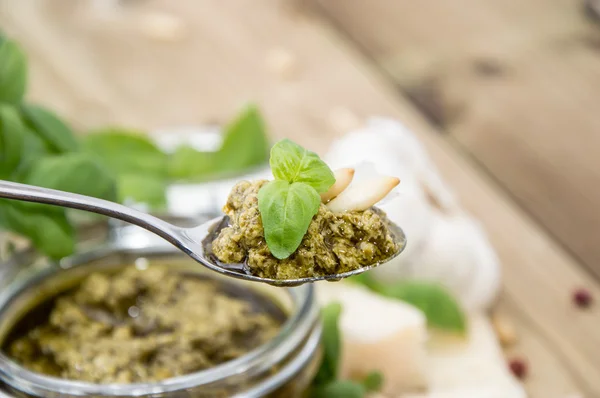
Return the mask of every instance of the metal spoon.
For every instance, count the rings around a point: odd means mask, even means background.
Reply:
[[[406,239],[402,230],[393,223],[392,226],[399,250],[384,261],[357,269],[352,271],[339,274],[293,279],[277,279],[263,278],[246,273],[244,264],[226,264],[219,261],[210,251],[211,243],[218,235],[221,229],[227,226],[228,216],[218,217],[193,228],[182,228],[166,222],[149,214],[109,201],[67,192],[0,180],[0,198],[12,199],[53,205],[81,210],[99,214],[118,219],[141,227],[163,238],[178,248],[199,263],[212,270],[230,277],[280,286],[296,286],[305,283],[323,280],[336,281],[351,276],[360,274],[390,260],[399,254],[405,247]]]

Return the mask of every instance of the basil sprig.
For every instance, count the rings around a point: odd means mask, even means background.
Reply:
[[[270,251],[277,259],[285,259],[296,251],[308,229],[311,220],[318,211],[321,202],[319,193],[327,191],[335,182],[335,178],[330,168],[319,157],[316,153],[310,151],[287,139],[283,139],[272,147],[270,154],[270,166],[275,179],[262,187],[258,194],[258,205],[262,220],[266,241]]]
[[[335,182],[335,178],[332,171],[324,161],[322,161],[316,153],[309,151],[288,139],[282,139],[271,149],[270,166],[275,179],[290,182],[290,183],[299,182],[305,183],[313,188],[319,193],[327,191]]]

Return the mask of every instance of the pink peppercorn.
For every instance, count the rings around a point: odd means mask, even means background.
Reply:
[[[527,374],[527,366],[526,362],[522,359],[518,358],[514,358],[509,361],[509,367],[514,376],[521,380],[524,379]]]
[[[585,289],[580,288],[575,291],[573,295],[573,299],[576,305],[581,308],[585,308],[589,307],[592,303],[592,297],[589,291]]]

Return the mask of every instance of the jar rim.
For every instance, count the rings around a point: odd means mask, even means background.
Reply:
[[[177,391],[218,382],[241,373],[251,372],[255,374],[269,369],[282,360],[301,345],[314,327],[319,317],[312,284],[306,284],[297,287],[283,288],[291,297],[294,304],[294,309],[274,338],[266,343],[235,359],[204,370],[155,382],[102,384],[61,378],[44,375],[25,368],[0,351],[0,379],[9,386],[25,393],[40,396],[51,394],[118,396],[143,396]],[[60,268],[46,269],[19,281],[17,286],[0,294],[0,309],[2,309],[36,280],[42,280],[64,269],[86,264],[93,258],[101,258],[111,254],[136,254],[142,251],[147,255],[158,254],[165,254],[165,246],[156,250],[149,248],[129,250],[112,242],[105,244],[92,250],[63,259]],[[174,248],[171,253],[178,253]]]

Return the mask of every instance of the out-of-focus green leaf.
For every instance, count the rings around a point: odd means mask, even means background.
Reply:
[[[412,281],[408,280],[394,283],[382,283],[372,278],[368,272],[347,279],[348,281],[364,285],[375,292],[384,296],[400,300],[409,303],[422,311],[426,317],[430,327],[452,332],[464,333],[466,329],[466,318],[464,313],[456,299],[443,287],[436,283],[421,281]]]
[[[166,178],[168,157],[147,137],[143,133],[113,128],[99,131],[84,136],[82,144],[85,151],[97,157],[111,170],[116,174],[145,174],[157,177]]]
[[[170,157],[168,168],[170,178],[177,180],[187,180],[200,181],[218,176],[219,172],[219,161],[217,155],[213,152],[202,152],[188,146],[180,146]]]
[[[76,139],[73,132],[70,127],[61,120],[51,111],[40,106],[25,104],[20,105],[21,115],[26,125],[43,140],[53,153],[59,153],[69,152],[78,150],[79,144]]]
[[[379,391],[383,384],[383,376],[380,372],[374,371],[369,373],[362,382],[362,384],[368,392],[372,392]]]
[[[20,161],[17,167],[10,176],[11,181],[21,182],[25,179],[33,164],[43,157],[49,155],[49,152],[45,142],[34,133],[27,129],[25,129],[23,137],[23,149]]]
[[[132,174],[123,174],[118,177],[118,194],[119,202],[124,203],[131,200],[135,202],[144,203],[154,210],[163,209],[166,205],[166,182],[162,179],[150,175]]]
[[[217,154],[218,160],[218,170],[221,172],[239,171],[265,163],[269,157],[270,144],[266,133],[264,121],[258,109],[255,105],[249,105],[240,113],[238,117],[226,126],[224,130],[224,138],[222,146]]]
[[[23,125],[15,108],[9,105],[0,105],[0,179],[7,179],[18,167],[24,147],[25,126]]]
[[[27,81],[27,60],[25,54],[17,43],[11,40],[5,39],[0,41],[0,102],[12,104],[17,104],[21,102],[25,93]]]
[[[25,179],[25,183],[38,186],[76,193],[108,200],[116,201],[116,181],[105,167],[95,159],[90,157],[84,153],[68,153],[58,156],[54,156],[44,157],[35,162]]]
[[[340,333],[338,324],[342,309],[341,303],[332,303],[322,308],[321,313],[323,328],[322,340],[323,358],[320,367],[314,380],[313,384],[317,386],[323,386],[337,379],[339,371],[341,347]]]
[[[203,152],[186,145],[180,146],[171,157],[169,163],[169,177],[180,180],[201,181],[219,178],[231,177],[231,175],[244,172],[252,168],[267,163],[270,145],[261,115],[255,106],[248,106],[230,123],[223,130],[223,142],[221,148],[215,152]]]
[[[378,293],[381,288],[382,284],[374,279],[369,272],[364,272],[364,273],[347,278],[344,280],[347,282],[359,284],[365,286],[374,291]]]
[[[439,329],[454,332],[464,333],[466,329],[466,321],[465,316],[457,301],[451,296],[449,292],[440,285],[430,282],[406,281],[406,282],[390,285],[384,285],[380,288],[379,292],[385,296],[397,299],[408,303],[420,309],[425,315],[430,326]]]
[[[36,248],[44,254],[54,259],[58,259],[70,255],[74,252],[75,244],[75,231],[67,219],[66,214],[64,209],[56,207],[50,209],[50,207],[38,210],[25,207],[19,202],[2,199],[0,202],[0,228],[10,231],[23,236],[31,240]]]
[[[364,386],[351,380],[334,380],[322,386],[316,387],[311,395],[314,398],[364,398],[367,392]]]

